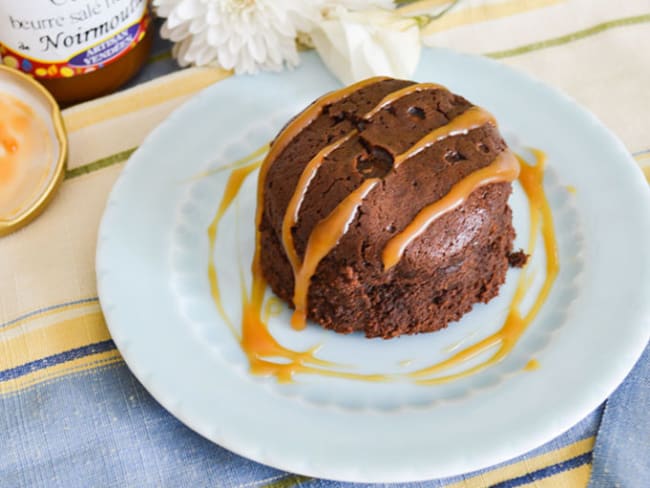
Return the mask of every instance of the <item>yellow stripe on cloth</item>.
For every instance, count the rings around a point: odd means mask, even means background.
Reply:
[[[96,299],[84,299],[83,301],[59,305],[35,312],[8,324],[0,329],[0,396],[12,393],[71,374],[90,370],[121,362],[122,358],[112,342],[98,303]]]
[[[439,32],[466,25],[479,23],[487,21],[495,20],[555,5],[563,2],[564,0],[510,0],[502,2],[487,4],[483,4],[468,8],[455,12],[450,12],[430,24],[422,30],[421,35],[426,36]]]
[[[593,448],[596,437],[590,437],[564,447],[496,469],[487,472],[448,486],[448,488],[480,488],[493,485],[524,476],[554,465],[562,463],[571,459],[589,453]],[[578,468],[565,470],[553,475],[542,478],[531,485],[536,487],[547,486],[570,487],[586,486],[589,477],[590,469],[589,465],[583,465]],[[540,484],[542,479],[551,484],[545,485]],[[573,484],[565,484],[569,478]],[[530,486],[529,482],[518,486]],[[586,467],[586,471],[580,468]]]
[[[555,450],[511,464],[444,486],[448,488],[484,488],[488,486],[551,488],[573,488],[586,486],[590,476],[591,466],[588,461],[573,467],[572,460],[590,456],[595,440],[595,435]],[[264,485],[264,488],[292,488],[310,480],[310,478],[292,475],[287,476]]]
[[[230,76],[231,72],[215,68],[189,68],[136,87],[130,90],[76,106],[64,111],[64,120],[67,131],[72,132],[103,121],[165,102],[171,99],[192,94],[218,81]]]
[[[51,356],[91,344],[109,340],[110,336],[99,307],[95,305],[96,311],[79,316],[57,320],[49,325],[42,325],[33,329],[29,329],[4,341],[0,335],[0,378],[3,371],[8,370]],[[30,323],[21,325],[21,327],[28,327]]]
[[[535,480],[520,486],[522,488],[579,488],[587,486],[590,478],[591,470],[591,464],[584,464],[582,466],[547,477],[540,480]]]
[[[41,311],[33,312],[24,317],[14,321],[3,327],[0,327],[0,341],[7,340],[8,337],[13,335],[17,329],[24,331],[28,327],[33,328],[35,323],[43,322],[49,325],[54,322],[59,321],[63,318],[69,318],[73,314],[78,315],[82,315],[99,310],[98,300],[96,299],[85,299],[84,301],[67,303],[47,308]]]

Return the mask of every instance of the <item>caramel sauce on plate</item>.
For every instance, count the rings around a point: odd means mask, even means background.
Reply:
[[[479,342],[463,348],[446,360],[422,369],[408,373],[390,375],[382,374],[365,375],[341,370],[342,366],[317,358],[318,345],[304,351],[295,351],[283,346],[273,337],[268,328],[269,308],[277,305],[277,297],[271,297],[272,305],[264,301],[266,286],[259,263],[259,238],[257,243],[252,270],[252,283],[250,292],[242,288],[242,312],[241,337],[223,309],[221,302],[217,274],[214,262],[214,250],[219,222],[237,195],[245,178],[261,165],[261,161],[254,161],[238,168],[233,169],[215,217],[207,230],[210,243],[208,271],[213,299],[219,312],[238,339],[247,357],[253,374],[274,376],[281,382],[290,382],[295,374],[305,373],[368,381],[385,381],[409,378],[419,384],[428,385],[442,383],[473,374],[503,359],[516,344],[545,301],[559,270],[559,264],[551,211],[543,189],[544,153],[538,150],[531,150],[538,160],[531,166],[518,156],[520,163],[519,180],[529,200],[530,208],[531,235],[527,252],[531,255],[535,250],[537,233],[540,227],[547,257],[546,276],[544,283],[531,309],[523,316],[519,308],[530,283],[528,275],[522,272],[505,321],[500,330]],[[364,196],[376,182],[372,179],[366,180],[367,186],[359,188],[323,221],[327,221],[338,209],[340,214],[331,220],[344,230],[346,221]],[[496,346],[497,350],[488,360],[454,375],[435,376]],[[328,248],[333,240],[335,244],[339,237],[317,245]],[[322,251],[313,251],[313,262]]]
[[[231,172],[218,210],[207,231],[210,244],[208,270],[211,292],[217,310],[239,341],[254,374],[274,376],[281,382],[290,382],[295,374],[304,373],[367,381],[384,381],[407,380],[426,385],[442,383],[473,374],[503,359],[514,347],[545,301],[559,271],[559,264],[551,211],[543,187],[545,156],[542,151],[530,149],[537,161],[532,165],[507,150],[499,154],[492,163],[468,175],[453,186],[446,196],[421,210],[409,225],[389,241],[383,254],[385,268],[389,269],[398,262],[407,246],[437,218],[460,205],[477,187],[497,181],[512,181],[518,178],[529,201],[531,227],[528,254],[534,253],[539,228],[541,233],[546,255],[546,274],[544,282],[531,308],[524,314],[519,308],[530,285],[530,275],[522,271],[504,323],[499,331],[476,343],[462,348],[445,360],[415,371],[396,374],[361,374],[349,371],[349,367],[320,359],[316,356],[318,344],[304,351],[292,350],[279,343],[268,329],[268,320],[279,303],[274,297],[265,303],[266,282],[261,271],[259,225],[261,221],[265,178],[271,163],[297,134],[320,114],[323,107],[342,99],[357,89],[385,79],[372,78],[320,98],[287,125],[272,144],[265,159],[259,160],[266,147],[261,148],[241,160],[223,168],[207,172],[203,176],[228,168]],[[291,321],[293,328],[299,330],[305,327],[309,283],[320,261],[331,251],[346,232],[364,198],[381,180],[377,178],[367,179],[315,226],[308,240],[304,258],[300,259],[295,250],[291,230],[297,221],[300,207],[310,183],[328,155],[358,133],[354,130],[318,152],[306,165],[291,198],[283,220],[282,239],[295,276],[294,298],[295,309]],[[214,257],[219,222],[238,194],[245,179],[260,167],[257,188],[256,237],[250,290],[246,289],[242,278],[242,307],[241,336],[223,309]],[[472,107],[445,125],[434,130],[394,160],[394,168],[443,138],[465,133],[484,124],[497,125],[493,117],[483,109]],[[370,117],[404,95],[421,89],[445,89],[435,84],[413,84],[388,95],[364,117]],[[489,359],[455,374],[443,374],[449,369],[495,348]]]
[[[243,183],[248,175],[253,171],[259,168],[261,161],[257,161],[233,170],[230,175],[218,210],[207,231],[210,247],[213,248],[216,243],[218,225],[224,214],[230,206],[239,192]],[[219,313],[234,334],[237,334],[235,327],[223,308],[223,304],[221,298],[218,277],[214,260],[214,253],[210,253],[208,261],[208,276],[210,285],[211,295]]]
[[[336,364],[316,358],[315,354],[319,346],[315,346],[306,351],[295,351],[282,346],[270,333],[267,326],[269,318],[276,313],[273,309],[280,304],[278,297],[272,297],[264,303],[266,284],[259,266],[259,246],[256,247],[253,269],[253,278],[250,292],[243,287],[241,291],[242,309],[241,337],[225,310],[222,303],[218,276],[214,260],[214,249],[218,236],[218,226],[223,216],[239,193],[246,177],[261,166],[262,161],[248,156],[228,166],[232,168],[218,210],[207,230],[209,243],[208,274],[212,298],[219,313],[241,345],[248,359],[252,374],[273,375],[281,382],[289,382],[296,373],[309,373],[351,379],[371,381],[381,381],[386,379],[386,375],[366,375],[332,369]],[[264,146],[253,153],[263,153],[269,146]],[[220,170],[214,170],[206,173],[212,174]]]
[[[522,314],[520,306],[530,285],[526,272],[522,271],[504,323],[500,330],[475,344],[464,348],[447,359],[429,367],[413,372],[412,375],[419,384],[437,384],[468,376],[500,361],[512,350],[528,326],[534,319],[545,302],[559,271],[559,259],[551,209],[543,189],[543,181],[545,162],[545,153],[536,149],[530,149],[536,159],[535,165],[530,165],[518,155],[521,168],[519,179],[529,201],[530,231],[528,254],[532,255],[535,250],[538,232],[540,228],[546,256],[546,274],[544,282],[533,304],[526,314]],[[459,373],[428,378],[460,364],[495,347],[497,351],[488,359]]]
[[[540,366],[538,361],[535,359],[530,359],[524,367],[525,372],[526,371],[533,371],[539,369]]]

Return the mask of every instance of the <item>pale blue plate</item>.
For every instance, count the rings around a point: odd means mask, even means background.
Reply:
[[[219,202],[229,172],[193,180],[192,176],[242,157],[271,139],[285,122],[314,99],[338,85],[312,53],[304,56],[301,68],[287,73],[230,78],[200,93],[160,125],[129,160],[109,199],[98,237],[97,268],[100,299],[112,336],[132,371],[163,406],[200,434],[244,456],[292,472],[344,481],[414,481],[463,473],[510,459],[555,437],[595,409],[623,379],[642,352],[650,333],[650,197],[644,177],[621,143],[592,116],[563,95],[497,63],[444,50],[425,50],[415,80],[440,82],[493,113],[514,150],[530,145],[547,151],[549,169],[544,183],[554,212],[562,269],[549,299],[514,351],[502,362],[478,374],[440,386],[418,386],[408,382],[374,383],[300,375],[293,384],[279,385],[275,379],[252,376],[238,342],[218,314],[211,299],[207,275],[208,243],[206,230]],[[288,328],[288,309],[271,321],[271,330],[282,343],[297,349],[323,344],[318,356],[347,364],[357,372],[402,372],[446,358],[459,343],[470,344],[500,328],[519,272],[512,270],[498,298],[474,310],[444,332],[386,341],[338,335],[313,325],[301,333]],[[215,255],[226,311],[238,325],[241,303],[239,269],[248,270],[253,247],[256,174],[253,174],[222,223]],[[527,202],[517,184],[511,201],[520,247],[525,247],[528,225]],[[544,257],[540,250],[528,267],[535,275],[534,287],[543,279]],[[541,364],[538,370],[524,372],[524,366],[532,357]],[[577,188],[574,196],[566,186]]]

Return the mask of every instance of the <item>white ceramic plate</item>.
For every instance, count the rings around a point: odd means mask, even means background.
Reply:
[[[592,411],[621,382],[643,350],[650,332],[650,196],[643,176],[621,143],[591,115],[561,94],[500,64],[443,50],[426,50],[415,79],[441,83],[494,113],[512,147],[535,146],[549,153],[545,186],[554,212],[562,269],[546,305],[512,353],[504,361],[479,374],[440,386],[417,386],[410,383],[373,383],[300,375],[294,384],[279,385],[274,378],[252,377],[241,349],[211,302],[207,274],[208,245],[206,229],[218,205],[229,172],[192,180],[205,169],[235,161],[271,139],[291,115],[337,84],[313,55],[305,55],[301,68],[287,73],[231,78],[202,92],[162,123],[130,159],[112,193],[100,229],[97,264],[100,299],[112,335],[131,370],[162,405],[191,428],[224,447],[256,461],[301,474],[350,481],[410,481],[460,474],[512,458],[557,436]],[[500,327],[519,272],[512,270],[498,299],[479,307],[443,332],[388,341],[338,335],[313,326],[300,333],[288,328],[288,311],[273,319],[270,328],[283,343],[299,349],[321,342],[320,357],[354,365],[357,371],[395,372],[443,359],[459,341],[473,342]],[[221,225],[215,255],[226,309],[237,324],[240,302],[238,266],[248,270],[252,248],[255,179],[252,175]],[[526,246],[527,203],[517,185],[511,201],[520,246]],[[530,264],[538,281],[543,278],[543,253]],[[522,367],[533,357],[541,364],[538,370],[524,371]],[[565,185],[575,186],[575,196]]]

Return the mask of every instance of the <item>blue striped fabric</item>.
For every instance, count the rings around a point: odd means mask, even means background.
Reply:
[[[513,488],[538,481],[571,469],[574,469],[578,467],[591,462],[592,458],[592,453],[590,452],[575,457],[563,462],[543,468],[527,474],[502,482],[492,485],[492,488]]]
[[[5,381],[23,376],[38,370],[67,362],[84,357],[116,349],[115,343],[111,340],[107,340],[69,350],[34,361],[23,364],[17,367],[0,371],[0,382]]]
[[[650,405],[650,346],[648,346],[632,371],[625,381],[607,401],[594,450],[593,468],[589,488],[632,487],[650,487],[650,416],[648,412]]]
[[[287,474],[242,458],[214,444],[191,431],[164,410],[146,391],[123,363],[61,378],[17,394],[0,398],[0,437],[2,444],[0,451],[0,488],[45,486],[49,488],[92,487],[179,487],[259,487],[286,478]],[[598,410],[562,436],[522,457],[528,459],[554,450],[595,434],[602,413]],[[579,460],[571,460],[526,475],[539,479],[577,466]],[[463,476],[417,484],[401,484],[394,487],[442,487],[477,475],[471,472]],[[320,480],[304,480],[301,487],[359,487],[372,485],[337,483]],[[519,486],[524,483],[516,478],[500,486]],[[591,453],[586,453],[581,459],[587,462]]]
[[[238,486],[249,483],[259,486],[281,472],[244,459],[217,446],[191,431],[160,407],[132,375],[124,363],[85,373],[64,377],[54,382],[0,399],[0,440],[0,488],[33,487],[63,488],[76,487],[92,487],[199,486]]]

